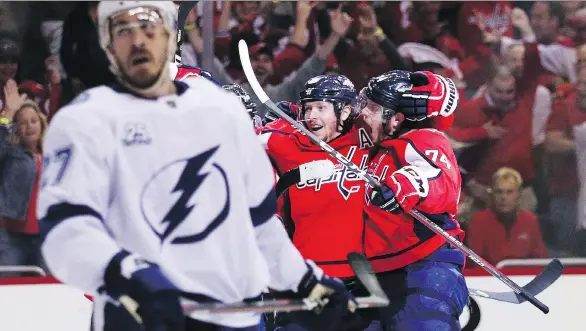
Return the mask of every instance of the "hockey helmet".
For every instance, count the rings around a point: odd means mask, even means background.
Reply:
[[[372,78],[361,92],[356,103],[358,110],[362,110],[368,101],[373,102],[382,108],[383,121],[390,119],[394,114],[400,112],[410,121],[419,121],[429,118],[437,117],[435,125],[437,129],[446,129],[451,123],[453,119],[452,115],[459,103],[459,94],[452,80],[430,72],[414,72],[395,70],[385,74]]]
[[[236,84],[230,84],[226,85],[222,85],[223,89],[236,95],[241,103],[243,104],[247,111],[253,121],[255,127],[261,126],[262,122],[260,118],[257,114],[257,105],[252,101],[250,96],[240,85]]]
[[[302,103],[310,101],[326,101],[341,105],[351,104],[355,101],[356,95],[356,91],[351,81],[346,77],[342,75],[321,75],[308,80],[300,94],[300,102]]]
[[[239,85],[237,84],[230,84],[226,85],[223,85],[224,90],[231,92],[237,96],[240,101],[245,107],[249,112],[256,112],[257,106],[251,99],[250,95]]]
[[[400,102],[402,94],[411,89],[410,72],[402,70],[396,70],[371,78],[366,87],[362,89],[356,103],[356,105],[359,111],[366,107],[366,106],[369,101],[379,106],[384,121],[390,119],[393,115],[399,111]]]
[[[174,61],[176,46],[177,10],[173,2],[169,1],[101,1],[98,6],[98,28],[100,43],[102,48],[108,56],[110,63],[110,69],[119,80],[121,80],[121,76],[120,69],[114,57],[109,48],[111,41],[110,24],[113,17],[125,12],[129,12],[143,20],[161,20],[169,36],[167,48],[167,56],[166,67],[163,69],[159,78],[152,86],[146,89],[139,89],[133,86],[128,86],[129,88],[143,92],[146,92],[158,87],[162,82],[165,75],[168,75],[168,64]],[[127,86],[127,82],[121,81]]]

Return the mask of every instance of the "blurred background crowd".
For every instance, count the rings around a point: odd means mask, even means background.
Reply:
[[[466,244],[493,264],[506,259],[561,257],[586,257],[586,7],[584,2],[483,1],[453,2],[375,1],[334,2],[300,1],[213,1],[205,11],[201,1],[186,19],[182,64],[204,67],[222,84],[236,82],[248,89],[238,57],[237,41],[244,39],[249,45],[255,74],[273,101],[296,101],[304,83],[312,77],[325,73],[344,73],[360,90],[371,77],[394,69],[429,70],[452,78],[460,89],[460,105],[456,112],[454,125],[446,131],[458,156],[463,180],[458,219],[467,231]],[[42,139],[51,117],[83,90],[114,81],[105,53],[100,49],[96,26],[97,2],[55,2],[0,2],[0,276],[28,274],[11,268],[22,265],[44,267],[39,252],[39,230],[35,212],[40,173],[42,169]]]

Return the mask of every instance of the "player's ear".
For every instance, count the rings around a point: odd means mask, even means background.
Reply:
[[[345,105],[342,109],[340,115],[340,121],[343,122],[348,119],[351,113],[351,105]]]
[[[390,123],[392,130],[391,132],[393,132],[397,131],[405,120],[405,117],[403,113],[395,113],[391,118]]]

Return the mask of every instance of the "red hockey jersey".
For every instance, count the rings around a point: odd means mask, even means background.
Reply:
[[[385,178],[404,166],[417,166],[427,176],[429,183],[429,194],[415,207],[453,236],[463,236],[463,232],[455,219],[461,186],[461,179],[456,159],[449,142],[442,132],[432,129],[421,129],[411,131],[395,139],[384,141],[369,165],[368,173],[380,179]],[[366,256],[370,259],[375,272],[384,272],[397,269],[424,258],[464,264],[465,256],[457,250],[438,250],[447,242],[406,213],[395,215],[370,204],[369,197],[373,188],[367,184],[365,198],[366,202],[365,209],[367,217],[365,225],[364,247]]]
[[[291,187],[285,197],[284,208],[280,211],[285,223],[291,223],[295,226],[292,241],[304,258],[313,260],[326,274],[336,277],[350,277],[354,275],[346,261],[348,253],[354,251],[361,252],[361,240],[363,233],[363,209],[364,181],[351,172],[312,142],[305,136],[291,127],[281,126],[277,123],[262,131],[262,136],[266,144],[267,151],[277,171],[281,174],[310,161],[329,159],[335,164],[336,172],[328,178],[313,180]],[[366,148],[371,147],[363,131],[352,131],[331,141],[330,145],[353,162],[366,170],[368,154]]]

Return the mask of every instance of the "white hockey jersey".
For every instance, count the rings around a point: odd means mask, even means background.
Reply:
[[[42,252],[50,269],[58,279],[95,296],[103,283],[104,271],[112,257],[122,249],[138,254],[150,261],[159,264],[166,275],[182,291],[206,296],[222,302],[237,302],[260,295],[267,286],[279,290],[295,290],[307,268],[301,256],[291,243],[279,220],[275,217],[276,206],[273,189],[274,179],[270,162],[253,130],[249,116],[237,98],[205,79],[198,79],[188,88],[184,83],[175,82],[181,89],[180,93],[155,99],[142,98],[104,86],[90,89],[58,112],[49,127],[44,146],[44,167],[37,211],[43,236]],[[259,315],[253,313],[210,315],[198,313],[190,316],[197,319],[231,327],[251,326],[259,323]]]

